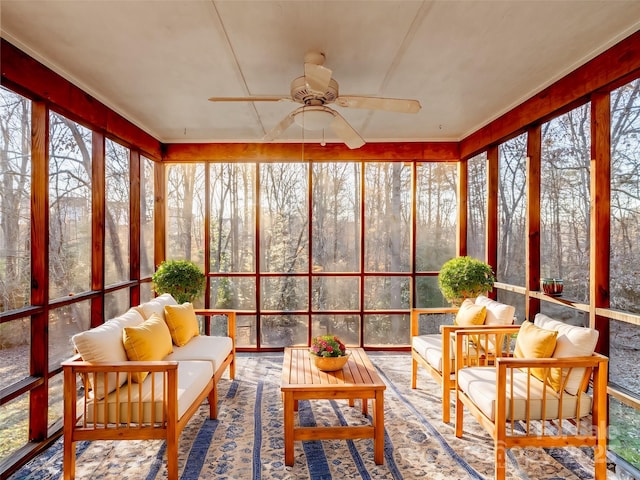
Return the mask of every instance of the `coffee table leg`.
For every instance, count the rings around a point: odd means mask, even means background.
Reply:
[[[294,466],[294,405],[293,392],[284,392],[284,439],[285,461],[285,465],[290,466]]]
[[[376,464],[380,465],[384,464],[384,392],[381,390],[377,390],[375,394],[375,400],[373,421],[374,423],[374,460]]]

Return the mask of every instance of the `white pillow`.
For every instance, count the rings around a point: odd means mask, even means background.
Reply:
[[[510,305],[504,304],[491,299],[480,294],[476,299],[475,303],[478,305],[482,305],[486,307],[487,312],[486,316],[485,325],[512,325],[514,320],[515,311],[515,307]]]
[[[556,347],[553,353],[553,358],[560,358],[590,356],[594,353],[599,334],[597,330],[584,327],[573,326],[551,318],[539,312],[535,317],[534,324],[542,328],[557,331]],[[577,368],[572,370],[570,374],[565,386],[565,391],[572,395],[576,395],[585,372],[585,368]],[[563,369],[562,380],[564,381],[568,369]]]
[[[143,316],[144,320],[148,320],[154,313],[160,316],[164,321],[165,317],[165,313],[164,308],[167,305],[177,305],[177,301],[168,293],[166,293],[159,296],[148,302],[142,304],[136,308]]]
[[[73,335],[72,340],[74,346],[84,361],[95,363],[105,362],[110,363],[127,361],[127,357],[122,340],[123,328],[140,325],[144,320],[138,311],[132,308],[124,314],[108,321],[98,327]],[[104,374],[98,374],[95,379],[97,384],[93,385],[93,375],[89,376],[90,386],[96,398],[101,399],[126,382],[127,376],[123,373],[116,379],[116,373],[108,373],[106,378],[107,388],[106,393]]]

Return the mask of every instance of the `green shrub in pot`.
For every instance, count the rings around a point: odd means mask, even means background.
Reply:
[[[203,272],[195,263],[185,260],[166,260],[161,263],[152,277],[153,287],[156,293],[160,294],[167,293],[171,294],[178,303],[192,302],[204,292],[206,278]]]
[[[444,263],[441,268],[438,277],[438,285],[445,299],[455,305],[460,305],[465,298],[472,298],[492,290],[495,279],[494,273],[488,264],[472,257],[465,256],[453,258]]]

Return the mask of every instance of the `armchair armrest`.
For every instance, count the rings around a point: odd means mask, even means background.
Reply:
[[[412,308],[410,317],[411,325],[411,336],[415,336],[419,335],[419,316],[422,314],[435,314],[458,313],[458,307],[436,307],[434,308]]]
[[[210,335],[211,331],[211,316],[223,315],[227,317],[227,334],[232,340],[235,347],[236,323],[236,310],[222,309],[195,309],[195,314],[203,316],[204,318],[205,335]]]
[[[455,347],[456,371],[468,365],[479,365],[492,363],[496,358],[503,357],[510,357],[512,354],[510,342],[508,340],[512,334],[516,333],[520,330],[520,325],[505,325],[499,326],[457,327],[453,332],[455,339]]]

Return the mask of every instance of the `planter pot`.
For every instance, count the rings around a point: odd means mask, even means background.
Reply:
[[[311,357],[317,369],[322,371],[329,372],[334,371],[341,370],[347,362],[350,354],[348,352],[346,355],[337,357],[324,357],[320,356],[310,353],[310,357]]]
[[[555,278],[541,278],[541,288],[545,294],[549,295],[558,296],[562,294],[563,288],[563,280]]]

